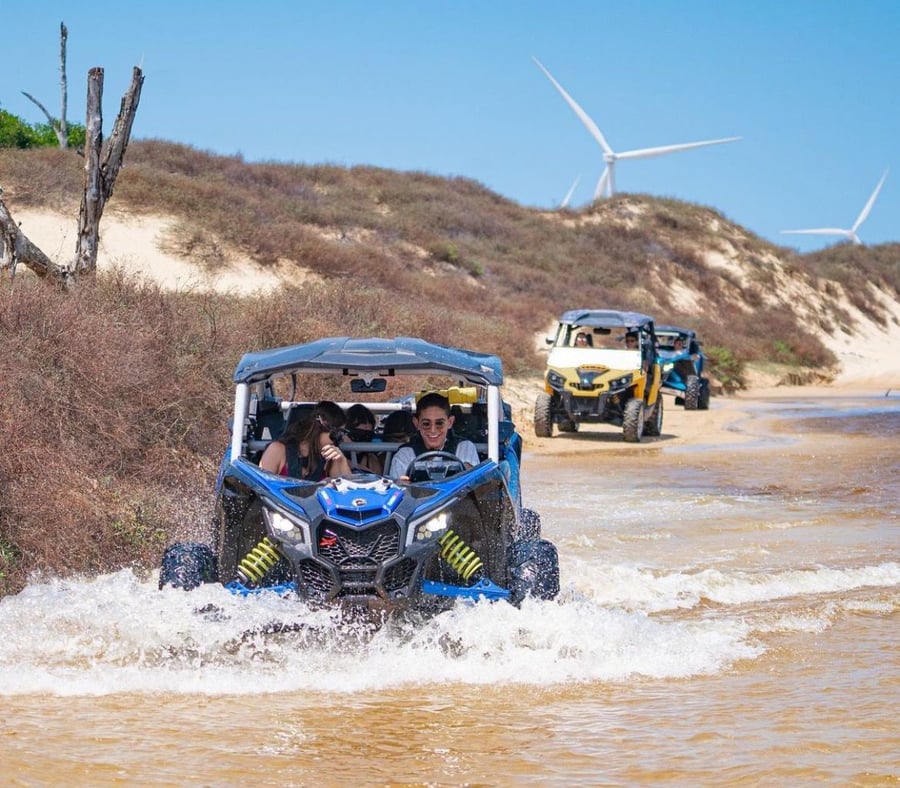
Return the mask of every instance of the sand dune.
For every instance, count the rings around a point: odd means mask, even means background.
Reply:
[[[226,254],[226,263],[213,269],[204,268],[166,250],[166,241],[177,221],[174,217],[124,215],[109,211],[103,216],[97,269],[106,270],[117,267],[137,276],[149,278],[167,288],[182,290],[204,290],[225,293],[246,294],[271,291],[290,279],[295,282],[299,270],[291,265],[265,267],[236,253]],[[890,317],[887,326],[877,326],[847,302],[843,308],[857,320],[854,334],[823,335],[823,339],[840,360],[841,370],[831,387],[866,389],[900,389],[900,301],[884,297],[883,302]],[[45,210],[23,210],[14,212],[23,232],[48,255],[58,260],[74,253],[77,230],[76,218]],[[775,386],[776,380],[755,372],[750,381],[755,391]],[[528,392],[533,382],[524,382],[522,408],[534,399]]]

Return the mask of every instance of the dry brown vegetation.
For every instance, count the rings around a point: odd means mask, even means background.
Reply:
[[[584,211],[546,214],[519,206],[470,180],[358,167],[256,164],[151,139],[132,143],[108,210],[182,216],[172,245],[209,268],[223,263],[222,247],[236,248],[262,263],[289,262],[322,278],[267,296],[248,297],[171,293],[113,272],[65,293],[20,274],[0,289],[0,403],[4,412],[0,430],[0,594],[19,590],[31,573],[101,572],[124,566],[153,567],[170,538],[204,531],[217,463],[226,444],[232,371],[247,350],[300,342],[327,335],[411,335],[496,353],[513,376],[538,375],[543,363],[533,341],[563,310],[581,306],[631,309],[698,330],[722,380],[740,387],[743,363],[770,359],[792,366],[828,367],[834,360],[818,333],[849,322],[836,306],[838,289],[859,292],[858,273],[895,294],[900,286],[897,245],[866,249],[838,247],[805,258],[762,241],[707,207],[626,194]],[[81,184],[81,161],[69,151],[0,151],[0,179],[9,208],[42,207],[77,213]],[[814,283],[826,301],[816,309],[822,326],[801,322],[793,310],[768,299],[780,276]],[[740,272],[711,265],[702,250],[732,249],[745,262]],[[677,280],[696,295],[695,306],[685,311],[670,284]]]

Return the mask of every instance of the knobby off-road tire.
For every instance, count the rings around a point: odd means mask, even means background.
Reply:
[[[553,436],[552,406],[550,394],[542,393],[537,395],[534,413],[534,429],[536,437],[548,438]]]
[[[209,546],[201,543],[188,542],[173,544],[166,549],[162,559],[159,578],[159,588],[171,587],[189,590],[199,587],[202,583],[215,582],[217,576],[215,555]]]
[[[696,375],[691,375],[686,378],[686,386],[684,398],[684,406],[685,410],[698,410],[700,394],[700,378]]]
[[[698,410],[708,410],[710,406],[710,386],[708,378],[700,378],[700,391],[698,401]]]
[[[642,399],[638,398],[633,398],[626,403],[623,418],[623,433],[625,442],[640,442],[644,431],[644,404]]]
[[[541,536],[542,522],[539,513],[533,509],[523,508],[513,537],[513,541],[530,541],[539,540]]]
[[[663,420],[663,397],[661,393],[657,397],[657,403],[654,409],[652,418],[649,422],[645,421],[644,428],[644,434],[648,436],[657,436],[661,435]]]
[[[518,541],[510,545],[508,554],[510,602],[517,605],[527,596],[532,596],[538,599],[547,600],[553,599],[558,595],[560,584],[558,555],[557,548],[549,540],[540,540]]]

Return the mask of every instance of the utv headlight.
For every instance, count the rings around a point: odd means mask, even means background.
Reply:
[[[429,518],[424,519],[416,524],[414,528],[414,541],[422,541],[432,539],[448,529],[450,522],[450,517],[448,511],[442,511]]]
[[[625,387],[631,385],[633,379],[633,375],[631,373],[610,381],[610,388],[616,388]]]
[[[263,514],[267,529],[270,534],[282,542],[296,544],[308,542],[307,532],[308,526],[287,516],[279,510],[264,508]]]
[[[554,371],[548,371],[547,378],[549,385],[555,389],[562,389],[565,385],[565,377],[562,375]]]

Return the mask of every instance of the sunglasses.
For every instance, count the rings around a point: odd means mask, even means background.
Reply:
[[[374,432],[374,428],[370,425],[365,426],[359,426],[347,429],[346,434],[352,442],[364,442],[372,439]]]
[[[336,443],[340,441],[340,439],[346,435],[346,430],[342,427],[336,427],[320,416],[316,416],[316,420],[323,432],[328,432],[332,441]]]

